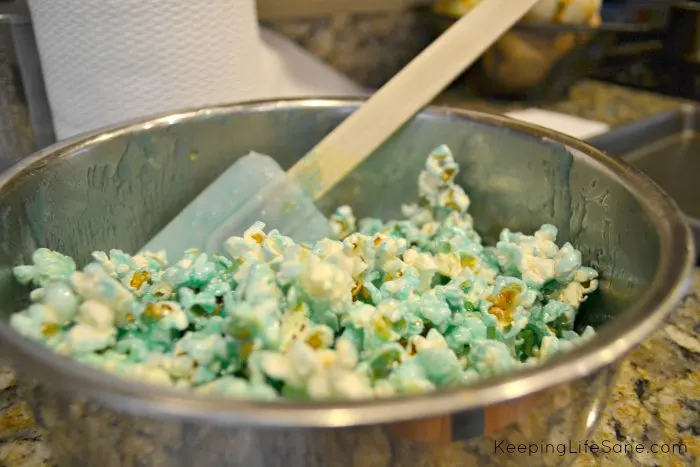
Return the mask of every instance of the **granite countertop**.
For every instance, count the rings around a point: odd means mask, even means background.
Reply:
[[[653,454],[584,454],[576,461],[575,466],[625,466],[667,466],[698,465],[696,459],[700,458],[700,269],[695,276],[693,291],[678,312],[671,317],[665,327],[638,347],[622,364],[620,375],[602,421],[592,438],[600,444],[604,439],[642,443],[683,443],[687,448],[685,455]],[[680,101],[593,81],[584,81],[573,89],[570,99],[541,107],[551,110],[600,121],[616,126],[677,108]],[[19,399],[14,377],[10,370],[0,366],[0,467],[31,467],[52,465],[48,448],[33,427],[33,422],[25,404]],[[463,99],[457,94],[448,92],[439,99],[439,103],[488,111],[503,112],[516,109],[516,105],[500,105]]]
[[[436,104],[441,104],[490,112],[503,113],[527,107],[534,107],[572,115],[587,119],[606,123],[613,127],[629,123],[676,109],[680,106],[682,101],[651,93],[591,80],[579,82],[571,91],[569,99],[546,104],[495,103],[491,101],[480,101],[462,97],[458,89],[448,91],[436,100]]]

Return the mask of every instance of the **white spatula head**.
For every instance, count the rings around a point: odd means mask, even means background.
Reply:
[[[312,242],[328,236],[330,232],[328,221],[317,209],[312,201],[286,174],[279,164],[271,157],[253,152],[241,158],[224,172],[198,196],[162,230],[141,249],[147,251],[165,251],[171,261],[177,260],[187,249],[198,248],[210,254],[221,253],[224,241],[231,236],[239,236],[256,221],[263,221],[268,229],[276,229],[299,242]]]
[[[254,157],[246,156],[237,162],[238,178],[256,181],[246,185],[245,192],[239,187],[239,195],[242,199],[249,198],[228,219],[212,232],[207,241],[206,251],[211,252],[219,251],[225,240],[232,236],[239,236],[255,222],[263,222],[266,230],[276,229],[284,235],[291,237],[298,243],[314,243],[319,240],[328,237],[331,233],[329,222],[317,208],[313,200],[272,158],[267,156],[262,162],[259,155]],[[256,186],[260,165],[264,165],[265,181],[263,185]]]

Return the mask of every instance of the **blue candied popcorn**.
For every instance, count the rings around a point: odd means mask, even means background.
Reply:
[[[37,341],[47,341],[61,331],[61,326],[58,325],[58,318],[52,309],[42,304],[31,304],[27,310],[11,315],[10,322],[11,326],[18,330],[22,335]]]
[[[481,318],[470,316],[466,316],[458,323],[453,324],[446,333],[445,338],[450,348],[456,352],[461,354],[468,346],[477,341],[487,339],[487,326]]]
[[[482,377],[501,375],[515,369],[518,363],[511,354],[509,348],[502,342],[494,340],[483,340],[472,343],[468,358],[471,367]]]
[[[424,366],[417,359],[409,359],[399,366],[390,375],[388,379],[389,383],[394,387],[399,394],[410,395],[431,392],[436,389],[436,385],[429,380],[426,374]]]
[[[209,255],[189,249],[180,260],[169,264],[163,253],[143,251],[133,256],[119,249],[93,253],[94,262],[77,272],[73,260],[47,249],[36,250],[33,265],[16,267],[15,274],[20,282],[34,285],[28,308],[11,316],[11,325],[22,334],[78,361],[129,379],[226,397],[271,400],[279,397],[313,399],[359,399],[417,394],[460,385],[535,364],[582,344],[595,334],[591,327],[578,334],[572,328],[579,306],[598,286],[598,272],[581,264],[581,253],[568,243],[559,248],[555,242],[558,230],[547,223],[531,235],[504,229],[495,247],[485,247],[469,212],[470,198],[454,181],[459,169],[448,147],[442,145],[430,154],[418,181],[418,202],[401,207],[406,219],[385,222],[372,218],[357,220],[350,206],[339,207],[330,220],[335,239],[325,239],[314,244],[297,243],[274,229],[266,233],[264,223],[254,223],[242,236],[229,238],[223,246],[228,255]]]
[[[202,287],[209,283],[216,275],[216,264],[210,260],[206,254],[203,253],[197,257],[191,267],[190,266],[191,274],[190,285],[197,287]]]
[[[208,292],[195,293],[191,288],[184,287],[179,290],[179,300],[183,308],[192,315],[195,313],[195,310],[201,310],[210,314],[221,311],[221,305],[218,301],[224,299]]]
[[[437,286],[434,288],[436,296],[447,304],[453,314],[454,312],[462,313],[466,312],[466,309],[463,296],[463,292],[457,286],[448,284],[448,286]]]
[[[574,280],[576,272],[578,271],[581,266],[581,253],[573,247],[570,243],[566,243],[559,251],[557,255],[557,260],[555,268],[555,277],[558,282],[563,283],[568,283]]]
[[[151,350],[147,342],[143,339],[136,335],[130,335],[118,340],[115,346],[115,350],[120,353],[127,355],[135,362],[145,362],[151,354]]]
[[[373,379],[381,379],[387,377],[404,359],[404,350],[402,346],[397,343],[389,343],[383,345],[372,351],[367,353],[366,359]]]
[[[426,378],[439,388],[447,388],[456,386],[463,383],[463,368],[453,350],[446,348],[430,348],[420,351],[414,358],[418,364],[422,366]]]
[[[380,232],[384,228],[384,223],[380,219],[370,218],[360,219],[358,226],[358,232],[364,235],[373,236]]]
[[[534,321],[540,320],[552,328],[558,331],[565,330],[571,330],[573,327],[576,311],[573,306],[555,300],[551,300],[542,308],[538,315],[533,317]]]
[[[39,248],[33,253],[32,257],[33,265],[28,265],[18,266],[13,269],[14,276],[21,284],[28,284],[32,283],[38,286],[42,286],[49,282],[67,280],[72,273],[76,271],[76,266],[74,260],[69,257],[45,248]]]
[[[331,230],[335,239],[342,240],[351,234],[357,232],[356,220],[353,214],[352,209],[348,206],[339,206],[336,210],[330,217],[329,220],[331,226]]]
[[[118,322],[123,322],[128,320],[133,308],[134,298],[133,294],[119,282],[108,274],[99,263],[90,263],[84,268],[82,272],[77,272],[71,275],[70,279],[70,283],[77,294],[88,300],[94,300],[108,306],[116,312]]]
[[[228,348],[225,339],[219,334],[213,334],[189,331],[178,342],[178,349],[191,357],[200,365],[207,366],[218,360],[222,361],[227,359],[228,355]]]
[[[412,268],[406,268],[400,277],[394,278],[383,283],[379,291],[380,296],[401,300],[408,300],[412,293],[419,288],[420,282],[419,273]]]
[[[208,384],[200,386],[196,389],[199,393],[237,398],[259,400],[273,400],[278,397],[276,391],[269,386],[260,383],[256,384],[252,384],[245,379],[227,376],[219,379]]]
[[[256,307],[246,302],[239,302],[227,308],[228,322],[227,332],[231,334],[234,338],[243,343],[258,340],[267,346],[274,347],[278,345],[280,334],[280,329],[278,319],[278,310],[273,302],[267,302]]]
[[[414,314],[431,323],[431,324],[439,329],[444,328],[449,324],[449,320],[452,314],[449,305],[435,295],[431,294],[425,294],[416,301],[410,304],[409,308]]]
[[[208,282],[208,284],[203,288],[202,292],[218,298],[222,297],[233,290],[230,283],[223,279],[219,278],[215,278]]]
[[[70,321],[74,318],[80,303],[80,298],[74,292],[70,286],[64,282],[54,282],[44,286],[41,298],[41,302],[56,313],[56,317],[60,323],[66,323]]]

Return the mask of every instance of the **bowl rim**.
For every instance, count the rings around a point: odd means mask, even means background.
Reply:
[[[363,401],[328,401],[324,402],[256,401],[204,395],[135,382],[92,368],[21,336],[4,321],[0,321],[0,346],[17,368],[52,386],[84,396],[115,410],[156,417],[229,425],[289,427],[343,427],[404,421],[482,409],[488,406],[524,397],[589,375],[615,363],[659,327],[690,290],[695,259],[692,232],[676,203],[642,172],[584,142],[555,131],[499,115],[434,105],[421,113],[469,121],[504,128],[563,145],[576,157],[585,157],[619,182],[636,198],[650,216],[654,217],[661,248],[657,270],[651,284],[639,301],[622,316],[603,328],[589,341],[576,349],[532,368],[516,371],[467,386],[420,395]],[[323,108],[358,107],[364,100],[355,98],[314,98],[259,100],[202,107],[142,118],[96,130],[55,144],[24,158],[0,175],[0,195],[12,190],[12,185],[25,174],[56,161],[70,157],[118,136],[181,122],[242,112],[261,112],[279,109],[304,107]]]

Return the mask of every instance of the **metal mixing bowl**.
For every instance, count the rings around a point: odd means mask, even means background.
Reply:
[[[544,365],[470,386],[423,396],[366,402],[268,403],[231,400],[178,392],[118,379],[59,356],[17,334],[6,325],[10,315],[26,304],[27,291],[12,280],[10,267],[29,260],[35,247],[44,246],[74,255],[79,262],[88,261],[91,250],[117,248],[133,252],[161,228],[225,168],[250,149],[274,155],[287,168],[357,107],[357,102],[333,100],[296,100],[232,105],[174,114],[100,131],[53,146],[22,161],[0,177],[0,293],[3,298],[0,343],[19,371],[38,425],[47,430],[55,462],[67,466],[162,466],[283,465],[291,466],[508,465],[556,465],[569,462],[573,456],[558,453],[559,443],[582,442],[595,426],[611,388],[620,358],[659,326],[687,291],[694,259],[692,237],[676,205],[646,176],[575,139],[502,117],[449,109],[432,109],[422,113],[320,203],[326,212],[338,204],[352,204],[360,216],[398,217],[400,204],[415,199],[417,176],[429,151],[442,142],[450,145],[463,169],[458,180],[470,192],[476,227],[490,242],[503,226],[530,232],[547,221],[560,227],[560,242],[570,240],[582,250],[584,261],[601,271],[601,290],[585,303],[575,326],[594,325],[600,333],[589,343]],[[539,451],[528,455],[515,443],[536,443],[524,449]]]

